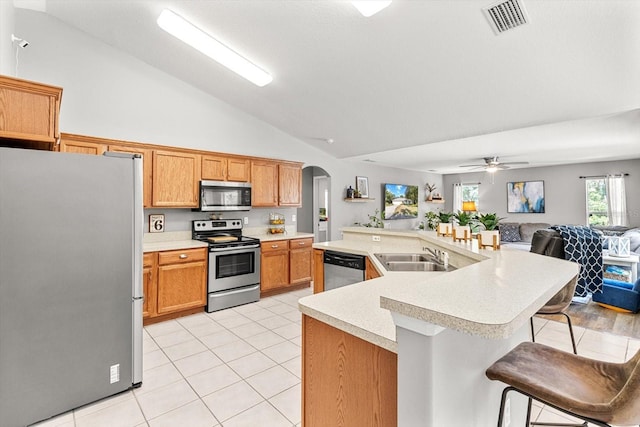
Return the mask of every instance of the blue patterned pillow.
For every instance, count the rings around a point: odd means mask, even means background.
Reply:
[[[499,228],[501,239],[501,241],[506,242],[520,242],[521,238],[519,228],[520,223],[500,223]]]

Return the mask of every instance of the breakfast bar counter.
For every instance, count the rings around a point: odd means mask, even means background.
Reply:
[[[495,424],[501,386],[484,378],[484,369],[520,342],[529,340],[529,319],[566,284],[577,278],[579,266],[571,262],[521,251],[502,249],[478,249],[477,241],[454,242],[451,237],[438,237],[435,232],[401,231],[355,227],[342,229],[343,240],[313,244],[314,249],[340,251],[368,256],[382,277],[302,298],[298,307],[310,325],[318,322],[397,356],[397,426],[423,425],[428,426],[452,425],[483,426]],[[446,272],[390,272],[374,257],[374,253],[426,253],[427,248],[446,251],[455,270]],[[303,418],[308,426],[315,425],[307,407],[311,407],[303,374]],[[307,363],[318,362],[317,354],[307,354],[305,346],[312,349],[303,329],[303,366],[311,372]],[[525,409],[527,401],[513,399],[511,416],[517,418]]]

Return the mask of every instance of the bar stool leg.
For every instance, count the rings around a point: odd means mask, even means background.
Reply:
[[[569,316],[569,315],[564,312],[559,313],[563,315],[566,317],[570,334],[573,350],[574,354],[578,355],[577,350],[571,320]]]

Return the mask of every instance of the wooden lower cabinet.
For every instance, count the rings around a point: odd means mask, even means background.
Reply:
[[[294,287],[307,285],[312,281],[313,263],[313,238],[299,238],[301,239],[282,240],[263,242],[261,245],[261,294],[284,290]]]
[[[381,276],[381,275],[370,259],[371,258],[367,257],[365,263],[365,280],[370,280]]]
[[[303,239],[293,239],[289,241],[289,255],[290,273],[289,282],[293,285],[303,283],[309,283],[312,279],[312,269],[313,261],[312,250],[313,238],[305,238]]]
[[[328,426],[345,427],[397,427],[397,358],[396,354],[303,314],[302,349],[302,425],[306,427],[324,427]]]
[[[289,252],[287,239],[275,241],[265,242],[261,244],[261,268],[260,272],[261,288],[261,292],[270,291],[276,289],[287,287],[289,283]]]
[[[202,309],[206,304],[207,256],[207,248],[190,249],[147,253],[144,257],[144,272],[143,281],[145,300],[143,308],[143,317],[147,323],[197,311]]]
[[[143,293],[144,297],[143,304],[143,319],[155,316],[156,314],[156,306],[155,302],[157,301],[156,295],[157,283],[156,281],[157,275],[156,271],[157,267],[157,253],[153,252],[151,253],[145,253],[143,256]]]

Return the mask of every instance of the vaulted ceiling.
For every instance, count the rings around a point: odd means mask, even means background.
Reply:
[[[388,8],[369,18],[362,17],[349,1],[317,0],[156,0],[150,1],[46,0],[45,9],[49,14],[188,83],[336,157],[376,162],[385,165],[442,173],[464,172],[460,165],[481,162],[483,157],[498,156],[504,161],[528,161],[530,166],[640,158],[640,0],[521,0],[531,22],[496,36],[481,9],[494,4],[496,0],[395,0]],[[155,22],[162,9],[170,8],[271,73],[274,82],[259,88],[162,31]]]

